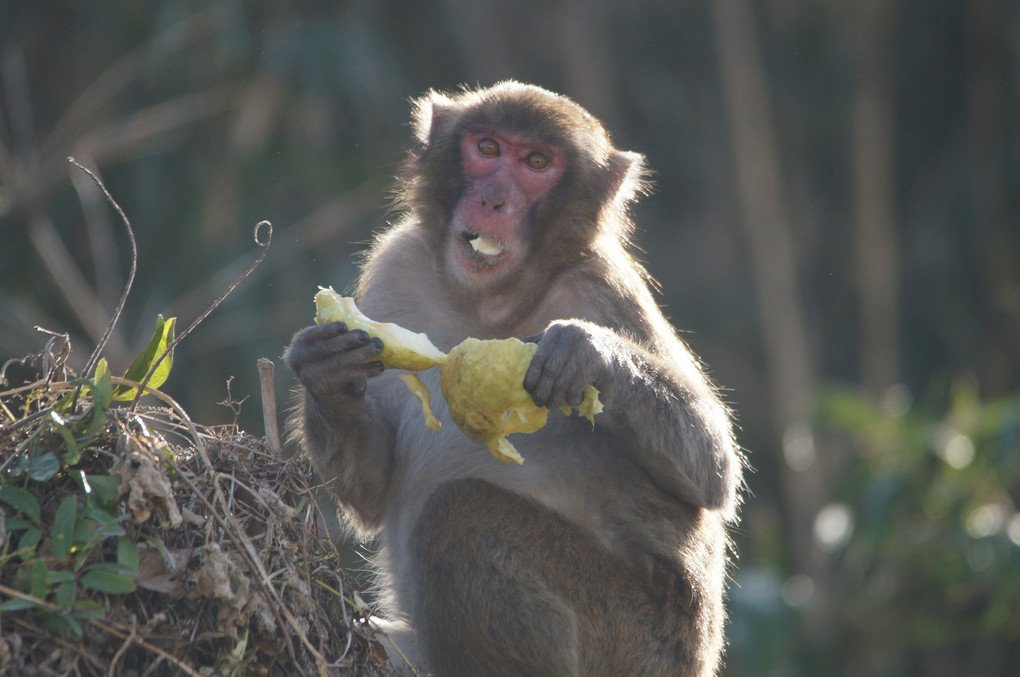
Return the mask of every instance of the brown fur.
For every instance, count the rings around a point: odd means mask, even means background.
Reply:
[[[600,389],[606,408],[592,426],[582,419],[553,413],[545,429],[512,439],[526,459],[524,466],[503,466],[456,430],[440,397],[432,398],[443,432],[424,430],[417,403],[394,376],[371,363],[380,346],[338,325],[312,327],[299,333],[286,354],[306,393],[294,422],[295,431],[358,533],[380,533],[379,570],[392,613],[413,627],[428,662],[440,675],[715,675],[721,654],[728,539],[725,525],[736,518],[742,464],[725,408],[654,302],[646,273],[626,250],[631,229],[625,206],[645,188],[642,157],[616,150],[599,122],[570,100],[533,87],[505,82],[493,88],[448,95],[431,93],[416,103],[415,128],[418,141],[401,175],[403,219],[380,237],[366,259],[356,294],[367,315],[427,333],[444,351],[466,337],[542,336],[524,386],[550,408],[575,399],[590,382]],[[495,286],[459,284],[448,267],[452,216],[465,187],[459,142],[466,130],[480,128],[528,137],[561,150],[568,160],[565,173],[529,207],[519,226],[521,257]],[[424,378],[438,394],[437,375],[425,372]]]

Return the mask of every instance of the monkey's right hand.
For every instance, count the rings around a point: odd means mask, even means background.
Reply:
[[[286,363],[309,393],[325,405],[339,405],[364,396],[368,378],[382,374],[383,362],[372,360],[383,351],[382,339],[370,337],[363,329],[348,331],[347,325],[341,322],[330,322],[305,328],[295,335],[284,356]]]

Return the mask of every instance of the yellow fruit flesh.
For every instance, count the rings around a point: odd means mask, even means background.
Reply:
[[[442,430],[442,424],[434,415],[431,409],[430,400],[430,392],[428,388],[415,372],[409,372],[398,376],[422,405],[424,422],[427,428],[437,431]]]
[[[372,336],[383,340],[384,347],[378,358],[385,367],[420,371],[438,365],[445,354],[433,345],[425,334],[415,333],[392,323],[374,322],[361,313],[352,298],[342,296],[330,288],[321,288],[315,296],[316,310],[316,324],[323,324],[329,322],[344,322],[349,330],[362,329]]]
[[[488,340],[468,338],[443,355],[424,334],[416,334],[394,324],[373,322],[358,311],[352,299],[342,297],[331,289],[321,289],[316,295],[317,323],[340,321],[347,323],[350,329],[360,328],[381,339],[385,346],[380,358],[386,367],[419,371],[439,365],[441,388],[449,406],[451,417],[466,436],[486,446],[492,455],[502,462],[523,463],[523,459],[506,437],[509,433],[533,433],[547,423],[549,408],[537,406],[523,387],[524,376],[538,346],[515,338]],[[441,430],[441,423],[432,415],[429,390],[414,373],[399,375],[421,404],[426,426],[433,430]],[[597,389],[589,385],[577,411],[594,424],[594,415],[602,411]],[[568,415],[573,411],[569,405],[563,405],[562,411]]]
[[[531,397],[522,386],[525,373],[538,344],[527,344],[515,339],[483,341],[469,337],[452,349],[441,367],[441,386],[448,403],[451,416],[460,429],[470,438],[485,445],[493,456],[504,462],[513,461],[521,464],[524,460],[504,435],[517,432],[533,432],[546,424],[549,409],[536,406]]]

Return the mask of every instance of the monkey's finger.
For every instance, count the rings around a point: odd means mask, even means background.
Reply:
[[[371,337],[362,330],[356,330],[347,334],[335,337],[328,341],[323,341],[316,348],[324,358],[337,354],[349,356],[351,363],[364,362],[379,355],[382,351],[384,346],[381,339]]]
[[[367,389],[368,380],[383,373],[384,369],[382,362],[375,361],[364,364],[349,370],[345,373],[346,381],[342,388],[345,393],[352,395],[359,396],[363,395]]]
[[[537,406],[544,406],[551,384],[546,382],[545,366],[550,354],[549,349],[556,341],[555,336],[544,336],[525,373],[523,384],[525,391],[532,395],[534,401]]]
[[[569,403],[570,395],[570,383],[562,378],[560,378],[553,382],[546,401],[545,406],[552,410],[560,409],[565,403]]]
[[[377,356],[383,350],[382,342],[377,339],[372,339],[364,332],[359,330],[312,342],[297,341],[288,352],[287,358],[289,366],[296,371],[300,371],[307,364],[334,362],[340,356],[341,366],[366,362]]]
[[[331,346],[331,350],[323,352],[320,358],[320,362],[327,366],[335,365],[339,368],[351,368],[375,361],[382,351],[382,342],[377,339],[369,339],[363,343],[355,343],[351,345],[345,345],[339,341]]]
[[[548,393],[544,405],[551,409],[557,409],[566,404],[574,408],[583,401],[587,387],[593,384],[597,377],[601,360],[593,346],[593,338],[587,330],[575,324],[565,323],[558,323],[548,329],[546,341],[555,336],[555,341],[546,346],[550,351],[543,367],[542,379],[550,379]]]
[[[565,402],[573,408],[578,407],[584,399],[585,391],[588,384],[582,382],[579,388],[575,387],[568,390],[565,397]]]
[[[330,344],[338,338],[347,335],[347,328],[344,323],[336,322],[308,327],[298,332],[294,337],[284,356],[289,367],[296,372],[300,370],[307,363],[316,361],[339,348]]]
[[[527,343],[539,343],[543,338],[545,334],[545,330],[541,332],[527,337],[521,338],[522,342]]]
[[[351,376],[375,376],[382,372],[382,363],[373,359],[377,357],[380,350],[379,346],[370,341],[361,347],[350,350],[333,350],[316,355],[314,359],[310,359],[296,365],[295,372],[305,382],[305,374],[311,374],[311,378],[326,382],[327,386],[331,387],[334,379],[342,380]]]
[[[564,361],[562,357],[564,349],[563,343],[559,332],[548,332],[539,344],[539,348],[534,357],[525,375],[524,386],[526,391],[530,393],[536,405],[552,408],[562,405],[563,400],[563,390],[556,385],[560,382]]]
[[[553,379],[540,377],[529,380],[525,380],[524,385],[525,389],[532,397],[532,399],[536,406],[546,406],[549,400],[552,391]]]
[[[331,322],[318,325],[313,325],[306,328],[299,332],[295,339],[305,342],[314,342],[324,340],[328,340],[340,335],[348,333],[348,328],[346,324],[342,322]]]
[[[371,362],[354,365],[344,363],[342,355],[335,355],[329,360],[308,365],[296,373],[299,380],[304,386],[314,393],[320,396],[328,396],[338,392],[349,394],[355,394],[350,389],[350,383],[357,381],[364,381],[381,373],[383,369],[381,362]],[[359,390],[355,386],[354,391]]]
[[[370,352],[374,350],[376,355],[384,349],[383,341],[377,337],[372,337],[365,331],[361,329],[357,329],[336,337],[327,342],[331,349],[342,351],[351,351],[359,349],[366,348],[365,352]]]

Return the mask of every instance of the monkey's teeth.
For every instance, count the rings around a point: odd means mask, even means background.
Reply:
[[[474,251],[487,256],[496,256],[504,252],[504,247],[497,241],[481,234],[470,239],[469,242]]]

